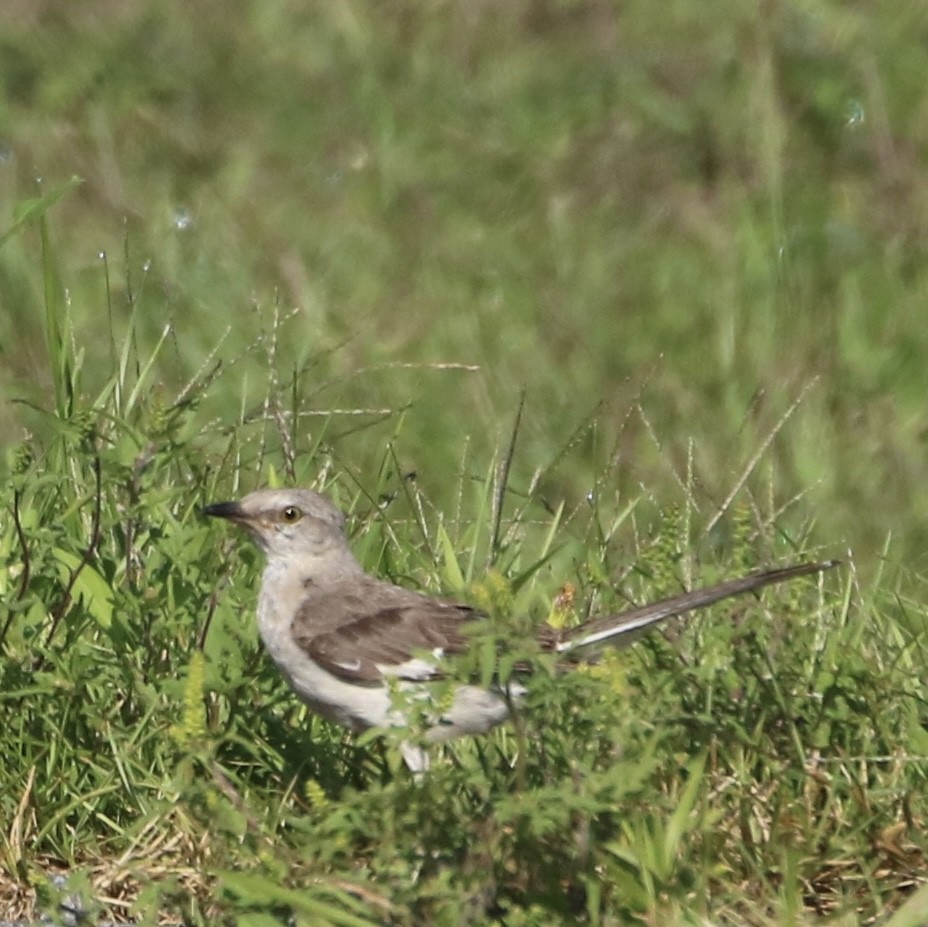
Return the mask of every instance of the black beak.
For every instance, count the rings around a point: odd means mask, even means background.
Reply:
[[[244,518],[245,514],[238,502],[220,502],[204,506],[201,510],[201,513],[206,516],[223,518],[233,520],[240,520]]]

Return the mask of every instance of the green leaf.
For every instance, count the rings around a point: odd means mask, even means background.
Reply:
[[[114,607],[112,589],[104,578],[89,564],[81,565],[81,558],[72,553],[55,547],[54,554],[58,561],[70,572],[79,569],[73,588],[73,596],[82,600],[89,613],[102,628],[109,629],[111,625]]]
[[[902,907],[885,923],[884,927],[922,927],[928,920],[928,886],[924,886],[910,897]]]
[[[378,921],[359,916],[320,898],[321,891],[313,892],[285,887],[275,880],[265,876],[233,872],[219,873],[222,887],[242,900],[253,905],[287,906],[297,914],[312,918],[317,923],[326,923],[346,927],[373,927]],[[332,894],[344,904],[358,910],[362,907],[345,893],[337,890],[327,890],[325,894]]]
[[[84,181],[76,175],[41,196],[24,200],[15,207],[13,212],[14,222],[7,230],[0,235],[0,247],[30,221],[41,217],[62,198]]]
[[[440,523],[438,527],[438,538],[443,557],[444,579],[450,589],[459,590],[464,589],[465,581],[457,559],[457,555],[453,545],[444,525]]]

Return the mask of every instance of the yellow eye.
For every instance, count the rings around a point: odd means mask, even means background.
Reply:
[[[287,506],[281,510],[281,519],[286,523],[295,523],[301,519],[303,515],[302,511],[297,506]]]

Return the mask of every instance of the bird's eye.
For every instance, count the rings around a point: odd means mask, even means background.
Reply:
[[[287,506],[281,510],[281,517],[284,522],[292,524],[295,523],[301,519],[303,514],[299,508],[295,506]]]

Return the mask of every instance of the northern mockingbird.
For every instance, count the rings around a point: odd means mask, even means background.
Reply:
[[[468,605],[423,595],[367,575],[347,545],[344,514],[326,497],[306,489],[257,490],[237,502],[212,503],[202,510],[207,515],[226,519],[245,529],[267,557],[257,607],[258,630],[269,654],[298,696],[316,713],[356,731],[404,724],[405,719],[395,706],[393,689],[397,686],[416,692],[442,676],[441,659],[465,651],[470,638],[464,627],[486,616]],[[824,561],[759,572],[561,630],[544,624],[536,632],[541,650],[576,661],[582,649],[606,642],[618,643],[632,633],[662,620],[765,586],[832,568],[838,561]],[[484,732],[505,720],[525,689],[511,680],[504,689],[461,684],[425,736],[431,741]],[[412,770],[423,770],[428,760],[420,748],[404,743],[403,755]]]

